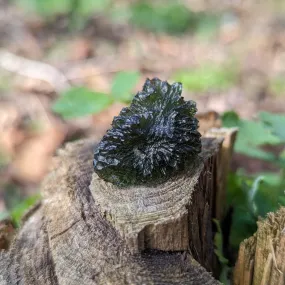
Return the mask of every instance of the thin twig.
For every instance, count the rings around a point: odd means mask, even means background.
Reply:
[[[14,72],[21,75],[36,79],[42,80],[47,82],[53,86],[56,92],[62,92],[70,87],[68,80],[65,75],[54,67],[48,64],[24,58],[9,52],[3,49],[0,49],[0,67],[11,72]]]

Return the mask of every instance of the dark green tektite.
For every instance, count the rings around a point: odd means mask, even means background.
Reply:
[[[159,181],[170,177],[173,173],[183,170],[185,163],[194,159],[201,150],[201,136],[198,130],[198,120],[194,117],[197,111],[195,101],[186,101],[181,97],[182,89],[182,83],[175,83],[171,85],[164,81],[155,78],[151,80],[147,79],[143,87],[143,90],[135,95],[130,106],[122,109],[119,115],[113,119],[112,126],[104,136],[95,151],[93,163],[95,171],[101,178],[118,186],[135,185]]]

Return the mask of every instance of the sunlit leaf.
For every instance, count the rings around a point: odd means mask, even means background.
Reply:
[[[112,86],[111,93],[114,99],[119,101],[128,102],[132,99],[133,95],[132,92],[134,88],[138,82],[140,75],[138,72],[120,72],[118,73],[117,73],[112,83]]]
[[[250,121],[244,120],[240,126],[240,130],[239,135],[240,133],[243,138],[245,138],[249,141],[250,145],[255,145],[274,144],[279,144],[279,141],[277,137],[271,134],[271,132],[260,122]]]
[[[223,124],[227,127],[238,126],[239,130],[237,138],[235,145],[235,151],[242,154],[252,157],[269,161],[273,161],[277,160],[276,156],[272,153],[262,150],[261,146],[268,144],[275,145],[280,143],[279,139],[274,135],[271,132],[268,128],[266,128],[262,122],[254,121],[242,120],[238,120],[238,117],[233,113],[226,113],[222,118]]]
[[[220,25],[220,15],[209,14],[203,13],[198,13],[197,16],[198,21],[195,33],[200,39],[209,39],[216,35],[219,29]]]
[[[240,124],[240,119],[237,113],[233,111],[228,111],[224,113],[223,114],[221,118],[222,120],[223,127],[229,128],[234,127],[238,127]]]
[[[269,83],[269,87],[270,91],[274,93],[274,94],[278,96],[278,95],[283,96],[285,93],[285,80],[284,76],[277,76],[279,77],[272,78],[270,82]]]
[[[18,204],[10,211],[10,215],[12,219],[12,220],[15,224],[15,225],[19,226],[20,222],[22,217],[28,209],[32,207],[38,201],[39,201],[41,196],[38,194],[37,194],[27,198]]]
[[[205,92],[211,90],[211,91],[216,90],[224,90],[234,85],[237,79],[237,72],[235,66],[231,65],[227,66],[221,66],[213,64],[206,64],[193,69],[181,71],[176,73],[173,80],[183,83],[183,86],[190,91],[195,92]]]
[[[52,16],[60,14],[65,14],[70,12],[72,8],[72,1],[70,0],[60,0],[62,1],[54,0],[19,0],[19,4],[23,7],[32,12],[35,12],[43,16],[49,17]]]
[[[130,21],[135,25],[154,32],[180,33],[185,32],[188,28],[193,30],[197,25],[197,18],[196,14],[189,10],[185,6],[181,4],[176,1],[169,1],[161,3],[150,2],[144,1],[136,1],[131,7],[132,16]]]
[[[59,97],[52,107],[53,111],[59,114],[65,118],[72,118],[84,116],[92,114],[95,114],[100,112],[109,106],[113,101],[111,97],[105,94],[97,92],[94,92],[84,87],[74,87],[65,92],[61,97]]]
[[[83,1],[78,1],[77,12],[79,15],[84,16],[89,16],[95,13],[95,12],[99,12],[103,11],[110,5],[111,1],[112,0],[85,0]]]
[[[269,172],[262,172],[258,174],[263,177],[263,181],[269,185],[270,186],[279,186],[282,181],[282,176],[280,172],[273,173]]]
[[[269,127],[273,134],[279,138],[280,139],[280,143],[283,142],[285,142],[285,115],[269,113],[267,112],[261,112],[259,115],[260,119],[269,126]]]

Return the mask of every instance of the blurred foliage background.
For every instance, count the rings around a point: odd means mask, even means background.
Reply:
[[[232,171],[228,179],[227,214],[224,220],[217,221],[216,252],[222,266],[221,281],[228,284],[230,269],[234,264],[239,243],[255,232],[257,219],[285,204],[285,47],[285,2],[281,0],[264,1],[250,0],[184,0],[178,1],[116,0],[0,0],[0,212],[0,220],[11,218],[15,226],[19,226],[23,213],[40,199],[39,190],[40,183],[52,164],[52,157],[60,146],[69,141],[85,137],[100,137],[109,127],[113,117],[118,114],[122,107],[129,104],[135,92],[140,89],[146,77],[158,77],[172,82],[179,81],[183,83],[183,97],[196,100],[199,112],[216,111],[221,115],[222,125],[226,127],[238,126],[239,130],[232,165]]]

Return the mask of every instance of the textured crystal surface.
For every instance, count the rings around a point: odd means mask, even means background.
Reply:
[[[174,173],[183,169],[186,163],[194,159],[201,150],[201,136],[198,130],[198,120],[194,117],[197,110],[195,101],[186,101],[181,97],[182,89],[182,83],[175,83],[171,85],[164,81],[155,78],[151,80],[147,79],[143,87],[142,91],[137,93],[134,97],[130,107],[123,108],[118,116],[113,118],[112,127],[107,132],[95,150],[93,165],[96,172],[101,178],[118,186],[133,185],[156,182],[168,178]]]

